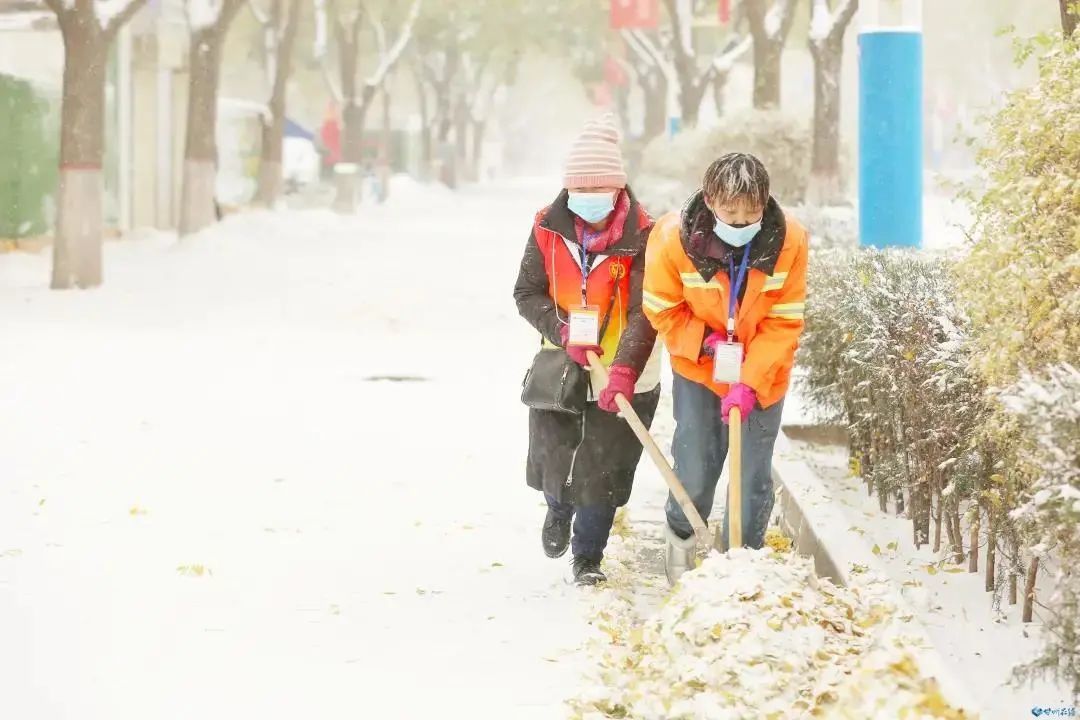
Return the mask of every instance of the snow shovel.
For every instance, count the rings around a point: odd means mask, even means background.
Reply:
[[[628,423],[668,485],[669,489],[693,528],[699,546],[710,548],[715,544],[710,530],[691,500],[682,484],[661,450],[625,396],[617,394],[615,400],[622,416]],[[608,372],[594,352],[588,350],[587,355],[592,371],[596,373],[606,387],[608,380]]]
[[[741,438],[742,420],[741,411],[737,406],[730,409],[729,420],[729,439],[728,462],[729,471],[728,508],[728,522],[729,526],[728,541],[728,549],[742,547],[741,486]]]

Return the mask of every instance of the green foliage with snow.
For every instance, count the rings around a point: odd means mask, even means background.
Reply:
[[[1052,366],[1039,376],[1027,375],[1001,395],[1005,408],[1018,420],[1021,430],[1032,442],[1023,444],[1019,457],[1036,471],[1027,502],[1014,513],[1014,518],[1037,544],[1034,551],[1037,556],[1052,556],[1056,567],[1053,593],[1045,603],[1044,626],[1045,645],[1042,655],[1022,671],[1021,676],[1052,674],[1071,683],[1073,695],[1080,698],[1080,372],[1071,364]]]
[[[1018,603],[1022,578],[1033,588],[1039,567],[1051,577],[1053,590],[1038,598],[1045,640],[1043,653],[1019,674],[1024,677],[1052,674],[1080,697],[1080,477],[1080,259],[1080,50],[1076,41],[1046,36],[1017,46],[1019,61],[1037,57],[1040,77],[1034,86],[1011,93],[1002,109],[990,119],[988,136],[978,155],[985,181],[969,193],[975,219],[971,246],[962,257],[950,259],[893,252],[816,252],[811,258],[807,329],[799,356],[808,399],[829,418],[848,427],[854,468],[880,496],[883,511],[889,496],[913,521],[916,544],[932,539],[937,550],[943,526],[957,563],[967,557],[974,572],[980,548],[986,548],[987,589]]]
[[[988,184],[970,195],[975,216],[974,243],[967,259],[958,268],[961,295],[976,328],[976,366],[990,385],[1004,386],[1016,381],[1024,368],[1033,369],[1076,360],[1080,347],[1080,217],[1080,49],[1076,41],[1041,39],[1021,46],[1021,56],[1046,48],[1039,62],[1039,80],[1034,86],[1013,92],[1004,107],[990,120],[988,139],[977,155]]]
[[[970,371],[966,345],[967,319],[955,303],[950,260],[903,252],[863,251],[818,251],[811,256],[807,325],[797,361],[805,373],[803,386],[807,398],[828,420],[847,426],[854,468],[878,495],[884,511],[890,498],[912,518],[915,544],[932,543],[937,550],[945,540],[960,559],[963,555],[960,525],[961,502],[971,496],[977,484],[978,459],[971,441],[984,409],[979,381]]]
[[[1045,640],[1044,653],[1024,670],[1027,676],[1048,672],[1080,694],[1080,584],[1076,571],[1080,557],[1080,384],[1075,368],[1080,365],[1080,118],[1080,48],[1077,38],[1043,36],[1017,44],[1018,62],[1036,61],[1039,79],[1033,86],[1013,92],[1002,109],[990,119],[988,137],[977,155],[987,184],[969,195],[976,219],[970,256],[956,268],[961,297],[972,319],[972,365],[988,386],[998,389],[991,409],[980,431],[980,442],[995,448],[996,474],[1004,488],[1002,521],[1036,557],[1056,568],[1051,596],[1043,599]]]
[[[37,94],[31,84],[23,80],[0,74],[0,238],[20,238],[40,235],[46,232],[51,218],[47,217],[46,207],[56,185],[57,144],[51,135],[49,104]]]

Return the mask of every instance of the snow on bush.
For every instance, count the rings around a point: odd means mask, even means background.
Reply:
[[[1013,517],[1037,544],[1037,555],[1052,553],[1057,565],[1052,592],[1046,603],[1043,615],[1045,644],[1041,656],[1021,671],[1021,676],[1033,676],[1045,672],[1069,683],[1075,697],[1080,698],[1080,550],[1080,371],[1069,363],[1050,367],[1042,376],[1026,375],[1003,395],[1003,404],[1019,421],[1021,430],[1029,440],[1020,451],[1021,460],[1039,470],[1029,490],[1029,500],[1013,513]]]
[[[1005,387],[1016,381],[1024,368],[1033,369],[1061,362],[1080,364],[1080,211],[1080,184],[1077,180],[1080,152],[1080,43],[1041,39],[1050,48],[1039,61],[1039,80],[1034,86],[1013,92],[1005,105],[990,121],[988,137],[977,156],[988,184],[970,197],[976,222],[970,256],[957,268],[962,296],[978,332],[975,338],[977,367],[991,386]],[[1031,53],[1037,45],[1024,46],[1023,53]]]
[[[967,320],[955,302],[950,260],[914,253],[861,250],[855,252],[821,251],[811,254],[807,324],[798,357],[805,397],[827,420],[847,426],[853,467],[878,495],[883,511],[889,498],[912,518],[915,545],[933,543],[936,552],[946,538],[958,562],[964,557],[960,518],[964,501],[972,495],[981,466],[971,441],[984,413],[981,384],[970,368]]]
[[[915,658],[895,628],[896,620],[883,583],[845,589],[815,576],[811,560],[767,549],[739,549],[723,555],[713,552],[698,569],[686,574],[657,613],[641,622],[628,599],[609,604],[596,620],[607,639],[593,647],[600,667],[592,683],[571,703],[576,717],[585,720],[604,718],[683,719],[789,718],[809,714],[821,717],[965,717],[943,701],[934,681],[920,676]]]
[[[1080,594],[1074,572],[1080,557],[1077,547],[1076,474],[1080,461],[1076,405],[1079,397],[1074,368],[1080,366],[1080,215],[1080,112],[1080,39],[1046,35],[1017,44],[1020,63],[1037,56],[1038,81],[1009,95],[1004,107],[992,117],[978,158],[986,184],[969,194],[976,223],[970,253],[957,267],[960,296],[971,319],[972,367],[1003,402],[994,402],[978,431],[978,442],[994,461],[992,478],[1001,525],[1015,549],[1011,563],[1029,566],[1028,577],[1033,580],[1042,559],[1063,569],[1055,579],[1056,591],[1043,599],[1046,643],[1043,655],[1027,668],[1027,675],[1050,674],[1065,682],[1080,699]]]
[[[803,119],[776,111],[753,111],[726,118],[718,127],[688,129],[669,139],[663,136],[656,138],[644,149],[640,177],[634,182],[636,193],[655,216],[681,208],[688,196],[699,188],[704,172],[712,161],[727,153],[735,151],[751,153],[760,158],[769,170],[773,194],[784,204],[797,204],[804,199],[809,179],[811,138],[809,127]]]

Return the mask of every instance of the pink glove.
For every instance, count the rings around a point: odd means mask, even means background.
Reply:
[[[615,413],[620,412],[615,401],[616,395],[621,394],[629,401],[633,400],[635,386],[639,373],[627,366],[621,365],[613,365],[609,370],[609,378],[607,386],[601,392],[598,399],[598,406],[606,412]]]
[[[599,357],[604,356],[604,351],[599,345],[591,346],[568,346],[569,328],[567,325],[562,325],[560,329],[561,339],[562,344],[566,352],[574,362],[585,367],[589,367],[589,362],[586,355],[587,351],[592,351]]]
[[[727,342],[728,336],[726,331],[721,330],[712,332],[706,336],[703,342],[702,351],[706,357],[713,357],[715,353],[715,349],[717,345]]]
[[[740,408],[742,420],[745,421],[753,411],[756,403],[756,392],[748,386],[741,383],[731,386],[728,393],[722,400],[721,405],[722,420],[725,424],[729,424],[729,419],[731,408],[736,407]]]

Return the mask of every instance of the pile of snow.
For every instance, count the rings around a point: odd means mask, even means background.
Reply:
[[[605,718],[784,718],[806,714],[829,717],[966,717],[943,701],[934,681],[920,676],[916,660],[899,635],[885,630],[893,621],[894,610],[883,587],[842,588],[815,575],[811,560],[769,550],[742,549],[723,555],[713,553],[698,569],[685,575],[662,608],[643,622],[635,615],[629,597],[598,612],[595,623],[607,639],[594,645],[599,676],[570,704],[582,720]]]
[[[443,184],[435,182],[422,182],[404,173],[398,173],[391,176],[390,181],[390,203],[396,206],[401,205],[416,206],[426,204],[448,207],[460,204],[460,196]]]

